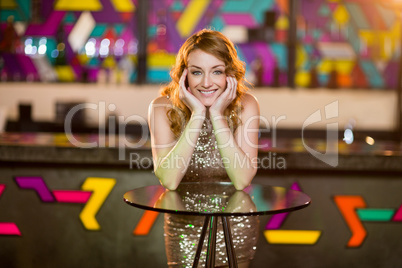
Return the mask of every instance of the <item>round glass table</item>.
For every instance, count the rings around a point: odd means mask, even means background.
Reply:
[[[231,183],[183,183],[174,191],[170,191],[159,185],[148,186],[131,190],[124,194],[124,201],[128,204],[141,209],[167,213],[186,215],[196,215],[205,216],[204,224],[202,229],[193,264],[193,267],[197,267],[200,257],[206,233],[209,228],[206,267],[214,267],[215,261],[215,252],[217,225],[217,218],[221,218],[223,228],[229,267],[237,267],[237,263],[235,251],[233,245],[229,221],[229,216],[250,216],[274,214],[293,211],[307,207],[311,202],[310,197],[302,192],[281,187],[253,184],[241,191],[235,189]]]

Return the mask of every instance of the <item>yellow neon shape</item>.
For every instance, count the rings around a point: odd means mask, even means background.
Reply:
[[[71,82],[75,81],[75,74],[71,66],[67,66],[56,66],[55,68],[59,81],[66,82]]]
[[[297,46],[296,49],[296,63],[295,61],[296,68],[301,68],[307,61],[309,57],[306,50],[305,50],[303,46]]]
[[[185,10],[179,19],[177,23],[177,29],[180,34],[182,37],[186,37],[190,35],[199,21],[209,4],[211,0],[200,1],[198,0],[193,0],[191,1],[190,1]]]
[[[169,68],[169,69],[175,64],[176,56],[175,54],[170,54],[161,52],[157,52],[149,55],[147,59],[148,66],[152,67]]]
[[[97,0],[88,0],[84,1],[80,0],[58,0],[55,5],[54,8],[56,10],[80,11],[100,11],[103,7],[101,3]]]
[[[307,87],[310,83],[310,76],[309,72],[301,70],[299,70],[296,74],[295,78],[295,82],[297,86],[303,87]]]
[[[108,58],[105,58],[102,64],[102,67],[107,68],[112,68],[116,67],[116,60],[115,62],[114,57],[110,56],[106,57]]]
[[[85,54],[80,54],[76,56],[78,57],[77,58],[82,65],[84,65],[91,59]]]
[[[82,186],[82,190],[87,191],[92,191],[90,198],[81,212],[79,216],[85,228],[89,230],[100,230],[100,226],[95,217],[95,216],[101,207],[116,183],[116,180],[112,178],[106,178],[88,177]]]
[[[333,17],[336,22],[340,25],[345,25],[349,20],[349,14],[345,6],[340,4],[338,6],[333,14]]]
[[[317,67],[318,72],[323,73],[330,73],[333,69],[335,64],[333,60],[324,58],[323,57]]]
[[[276,28],[276,29],[281,30],[288,30],[289,28],[289,22],[288,17],[283,15],[284,16],[280,16],[275,24]]]
[[[271,244],[309,244],[311,245],[316,243],[321,234],[321,231],[317,230],[265,230],[264,235],[267,241]]]
[[[352,71],[355,64],[356,63],[352,60],[338,60],[333,63],[335,63],[335,67],[338,73],[345,74],[350,74]]]
[[[135,7],[131,0],[111,0],[111,2],[114,7],[116,11],[121,12],[134,12],[135,8]]]
[[[13,9],[17,8],[17,5],[15,1],[13,0],[2,0],[4,1],[0,1],[0,7],[3,9]]]

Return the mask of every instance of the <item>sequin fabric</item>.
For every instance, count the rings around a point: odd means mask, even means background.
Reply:
[[[204,220],[204,216],[186,216],[166,213],[164,217],[165,247],[169,267],[192,267]],[[210,120],[205,120],[190,163],[185,176],[182,181],[185,182],[230,182],[220,156]],[[230,224],[232,233],[232,237],[238,263],[251,260],[254,255],[257,243],[259,219],[253,216],[242,216],[240,217],[230,217]],[[192,209],[201,210],[205,209],[212,210],[221,208],[219,203],[227,199],[227,193],[222,193],[211,197],[206,189],[203,194],[185,195],[183,202]],[[216,242],[216,250],[215,263],[216,267],[228,265],[226,253],[226,249],[221,219],[217,217],[218,223]],[[198,267],[205,267],[207,236],[206,237]]]

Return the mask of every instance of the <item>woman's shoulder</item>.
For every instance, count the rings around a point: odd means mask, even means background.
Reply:
[[[255,107],[257,108],[259,107],[259,103],[257,98],[255,96],[248,92],[246,92],[242,97],[242,104],[243,108]]]
[[[166,96],[160,96],[151,101],[151,102],[149,106],[148,114],[151,115],[166,117],[166,112],[172,108],[172,104],[168,97]]]
[[[153,100],[152,99],[151,105],[171,104],[171,102],[167,96],[160,96],[158,97]]]

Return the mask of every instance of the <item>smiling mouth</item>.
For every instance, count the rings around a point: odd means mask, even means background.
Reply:
[[[217,89],[215,90],[210,90],[206,91],[202,90],[199,90],[200,93],[204,95],[211,95],[217,91]]]

